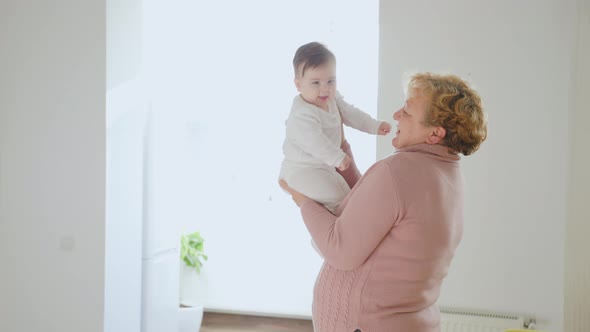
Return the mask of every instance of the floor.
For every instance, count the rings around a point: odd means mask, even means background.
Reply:
[[[312,320],[265,317],[216,313],[205,312],[200,332],[313,332]]]

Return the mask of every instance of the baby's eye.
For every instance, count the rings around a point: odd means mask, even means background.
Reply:
[[[328,84],[332,85],[336,84],[336,80],[330,80],[329,79]]]
[[[312,81],[312,84],[315,85],[319,85],[319,81]]]

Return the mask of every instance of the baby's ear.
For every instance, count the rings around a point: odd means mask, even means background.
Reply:
[[[301,91],[300,88],[300,83],[301,85],[299,78],[295,77],[294,79],[294,83],[296,87],[299,92]]]

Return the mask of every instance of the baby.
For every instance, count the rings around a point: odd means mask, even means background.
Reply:
[[[351,189],[344,179],[336,170],[345,171],[349,166],[352,160],[340,147],[344,141],[342,124],[370,134],[387,135],[392,128],[388,122],[377,120],[352,105],[345,102],[336,87],[336,60],[334,54],[323,45],[317,42],[311,42],[298,48],[293,59],[295,75],[294,81],[299,94],[294,98],[290,113],[286,122],[286,136],[283,146],[284,157],[279,177],[287,182],[289,186],[312,199],[323,204],[333,214],[342,200]]]

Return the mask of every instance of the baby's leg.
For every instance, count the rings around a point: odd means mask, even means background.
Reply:
[[[322,204],[334,214],[338,206],[351,189],[342,176],[337,173],[335,169],[329,168],[298,167],[285,173],[285,180],[290,187],[318,202]]]

